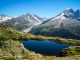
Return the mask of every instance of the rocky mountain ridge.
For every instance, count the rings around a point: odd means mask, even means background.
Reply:
[[[65,38],[76,38],[78,36],[79,37],[80,37],[80,30],[79,32],[80,28],[79,30],[80,26],[80,20],[79,22],[80,14],[80,10],[77,10],[76,12],[72,9],[70,8],[68,8],[66,9],[55,17],[53,17],[45,21],[41,24],[39,26],[33,27],[31,31],[29,32],[31,33],[39,35],[43,35],[52,36],[57,36]],[[80,38],[78,38],[78,39],[79,39]],[[76,35],[77,35],[77,36],[76,36]]]
[[[15,28],[22,31],[28,31],[27,27],[28,28],[30,28],[30,27],[34,25],[38,25],[42,23],[42,22],[46,20],[46,18],[42,18],[34,14],[27,13],[27,14],[19,16],[15,18],[11,18],[3,22],[3,23]],[[4,18],[5,18],[5,17],[4,16]],[[29,29],[29,30],[30,30],[31,29]]]

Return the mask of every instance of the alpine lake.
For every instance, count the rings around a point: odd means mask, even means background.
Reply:
[[[33,52],[38,53],[44,55],[53,56],[51,55],[57,56],[61,56],[59,54],[61,50],[70,46],[73,46],[70,44],[62,44],[51,41],[47,40],[40,41],[34,40],[30,40],[26,41],[22,40],[21,42],[22,42],[25,48],[31,51],[35,51]]]

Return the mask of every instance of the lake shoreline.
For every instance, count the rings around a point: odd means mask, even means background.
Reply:
[[[41,54],[45,56],[47,55],[47,56],[53,56],[54,55],[54,56],[60,57],[60,55],[59,54],[61,50],[63,50],[64,48],[68,48],[69,47],[72,46],[71,44],[60,44],[56,42],[50,41],[49,40],[40,40],[39,42],[38,40],[28,40],[28,41],[21,41],[25,48],[31,51],[33,51],[35,52]],[[43,47],[45,47],[43,48]],[[45,52],[45,51],[47,51]],[[46,49],[46,50],[45,49]],[[45,50],[45,51],[44,50]]]

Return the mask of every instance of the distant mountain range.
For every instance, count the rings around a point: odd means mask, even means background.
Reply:
[[[73,9],[69,8],[66,9],[55,17],[53,17],[45,21],[41,24],[38,26],[33,27],[31,31],[29,32],[37,35],[42,35],[53,36],[57,36],[65,38],[71,38],[80,39],[80,10],[79,9],[75,11]]]
[[[6,15],[1,14],[0,17],[0,23],[3,23],[15,28],[22,31],[29,32],[26,30],[28,30],[32,29],[29,27],[33,26],[32,27],[35,25],[39,25],[40,24],[48,18],[42,18],[34,14],[27,13],[26,15],[22,15],[17,17],[10,17]],[[28,29],[29,28],[31,29]]]

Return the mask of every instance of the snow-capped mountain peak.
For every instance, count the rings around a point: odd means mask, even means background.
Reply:
[[[68,8],[64,10],[63,13],[68,16],[73,15],[74,15],[75,11],[73,9],[69,8]]]
[[[8,20],[9,19],[13,18],[6,15],[1,14],[0,17],[0,23]]]
[[[74,17],[74,13],[76,12],[72,11],[74,10],[70,8],[66,8],[63,12],[56,16],[54,19],[73,19]]]
[[[30,15],[29,11],[27,14],[26,12],[26,15]]]
[[[13,17],[2,14],[0,16],[0,23],[4,22],[13,18],[17,18],[19,16],[13,16]]]
[[[68,10],[66,11],[72,10],[72,8],[67,8],[64,10]]]

